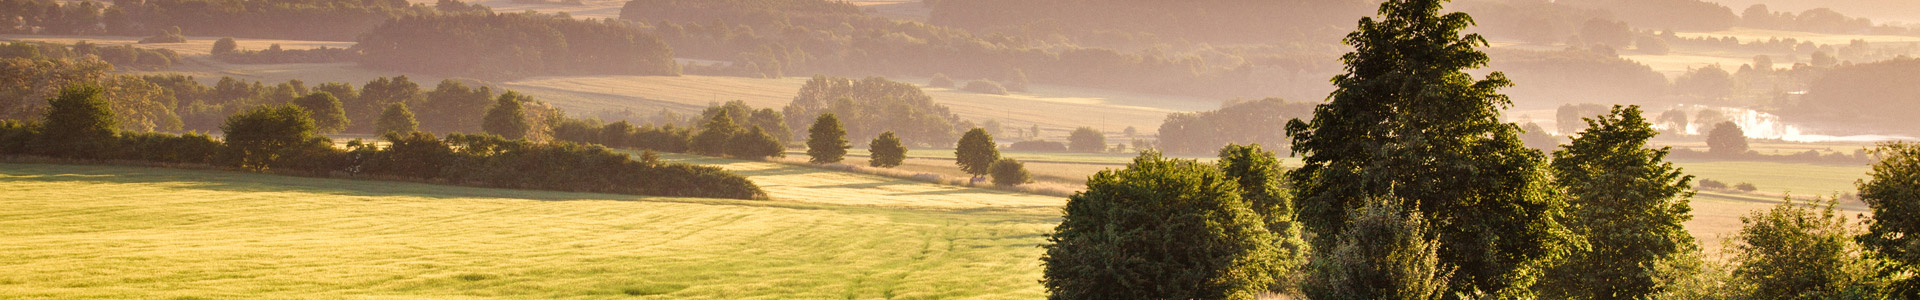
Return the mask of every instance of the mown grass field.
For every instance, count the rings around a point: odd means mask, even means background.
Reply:
[[[1041,297],[1038,257],[1044,234],[1057,222],[1057,211],[1034,213],[952,203],[926,206],[889,204],[877,187],[852,186],[881,180],[856,176],[750,173],[776,196],[774,201],[737,201],[487,189],[403,183],[254,175],[244,173],[106,166],[0,164],[0,299],[308,299],[637,298],[641,299],[932,298],[1028,299]],[[970,189],[898,183],[895,197],[936,199],[974,194]],[[845,192],[820,185],[843,185],[862,192]],[[818,195],[799,192],[811,186],[822,190]]]

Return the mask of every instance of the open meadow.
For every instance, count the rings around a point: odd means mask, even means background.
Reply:
[[[747,171],[773,195],[775,201],[739,201],[489,189],[388,182],[273,176],[219,171],[2,163],[0,166],[0,299],[125,299],[360,298],[419,299],[521,298],[768,299],[780,298],[1027,299],[1040,297],[1038,249],[1059,214],[997,209],[999,203],[897,204],[880,194],[933,201],[972,195],[983,200],[1040,201],[989,191],[906,182],[859,186],[885,180],[858,176],[809,176],[789,170]],[[868,190],[856,193],[803,193],[811,187],[831,192],[830,184]]]

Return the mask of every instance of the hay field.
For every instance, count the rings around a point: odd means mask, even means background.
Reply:
[[[868,193],[831,193],[828,199],[807,198],[764,173],[757,177],[782,201],[741,201],[486,189],[387,182],[269,176],[242,173],[107,166],[0,164],[0,299],[149,299],[328,298],[443,299],[510,298],[766,299],[779,298],[937,298],[1028,299],[1040,297],[1038,247],[1058,216],[988,210],[928,210],[803,203],[856,201]],[[815,184],[828,184],[838,177],[814,177]]]

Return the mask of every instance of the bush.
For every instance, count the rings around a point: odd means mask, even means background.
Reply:
[[[194,164],[216,164],[224,147],[222,143],[208,135],[192,133],[177,136],[163,133],[144,133],[124,132],[120,134],[118,159],[167,163]]]
[[[1440,263],[1438,256],[1440,242],[1426,239],[1426,222],[1418,212],[1404,212],[1396,205],[1399,201],[1372,201],[1365,208],[1349,213],[1352,224],[1339,236],[1334,248],[1315,256],[1310,268],[1309,275],[1301,287],[1308,298],[1317,300],[1412,299],[1439,299],[1445,294],[1450,271]]]
[[[1710,179],[1702,179],[1697,186],[1702,189],[1724,190],[1729,188],[1729,185],[1723,182]]]
[[[453,158],[453,152],[450,147],[432,134],[415,131],[413,132],[387,132],[381,137],[390,143],[385,150],[376,152],[366,159],[364,169],[368,173],[426,179],[442,178],[443,171]]]
[[[1757,190],[1756,186],[1750,183],[1743,182],[1733,186],[1734,189],[1743,192],[1753,192]]]
[[[1104,134],[1099,131],[1089,127],[1080,127],[1070,133],[1069,140],[1069,149],[1074,152],[1087,153],[1100,153],[1106,151],[1105,138]]]
[[[955,82],[946,75],[942,73],[936,73],[932,78],[929,83],[929,87],[946,88],[951,88],[955,87]]]
[[[1069,197],[1061,222],[1045,243],[1043,283],[1054,299],[1251,299],[1275,282],[1271,272],[1275,254],[1272,244],[1273,236],[1265,230],[1262,219],[1240,198],[1236,186],[1218,168],[1189,160],[1167,159],[1155,152],[1146,152],[1122,170],[1103,170],[1088,179],[1087,190]]]
[[[28,153],[33,140],[38,135],[39,129],[37,124],[11,120],[0,120],[0,155],[16,155]]]
[[[869,165],[873,167],[889,168],[896,167],[902,164],[906,156],[907,150],[902,144],[900,140],[891,130],[883,133],[870,142],[869,147],[870,158],[869,159]]]
[[[1817,208],[1795,203],[1790,197],[1768,211],[1757,211],[1741,218],[1744,227],[1734,237],[1734,261],[1740,265],[1734,269],[1734,280],[1742,285],[1753,288],[1748,296],[1760,299],[1859,299],[1878,288],[1869,278],[1874,268],[1872,260],[1859,256],[1859,247],[1851,241],[1856,232],[1845,217],[1835,213],[1833,199],[1827,199]]]
[[[214,43],[211,50],[211,55],[215,56],[219,56],[232,53],[238,51],[237,42],[231,37],[223,37]]]
[[[1008,149],[1013,151],[1030,152],[1063,152],[1067,151],[1067,147],[1064,143],[1039,140],[1030,140],[1026,141],[1016,142],[1009,145]]]
[[[962,90],[978,93],[1002,95],[1008,95],[1009,93],[1006,88],[997,83],[983,79],[968,82]]]
[[[770,135],[759,126],[755,126],[751,130],[733,135],[726,144],[726,154],[735,158],[759,160],[769,157],[784,157],[785,148],[777,139]]]
[[[1031,181],[1031,177],[1028,171],[1024,170],[1024,164],[1014,159],[1008,158],[1001,158],[993,163],[990,168],[992,180],[993,184],[1000,186],[1013,186],[1027,183]]]
[[[233,163],[241,167],[257,170],[265,170],[284,153],[291,149],[311,144],[311,139],[316,136],[314,132],[316,127],[308,112],[298,106],[289,104],[280,106],[258,107],[237,115],[231,116],[221,128],[225,134],[228,151],[238,160]]]

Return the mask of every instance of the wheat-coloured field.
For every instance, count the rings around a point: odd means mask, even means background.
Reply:
[[[864,183],[872,178],[759,174],[754,177],[776,195],[776,201],[740,201],[487,189],[404,183],[258,175],[245,173],[107,166],[0,164],[0,299],[157,299],[328,298],[427,299],[520,298],[766,299],[807,298],[1040,298],[1038,247],[1058,216],[996,209],[921,209],[889,204],[874,192],[797,193],[808,186]],[[968,195],[966,188],[933,187],[899,189],[937,194]]]

